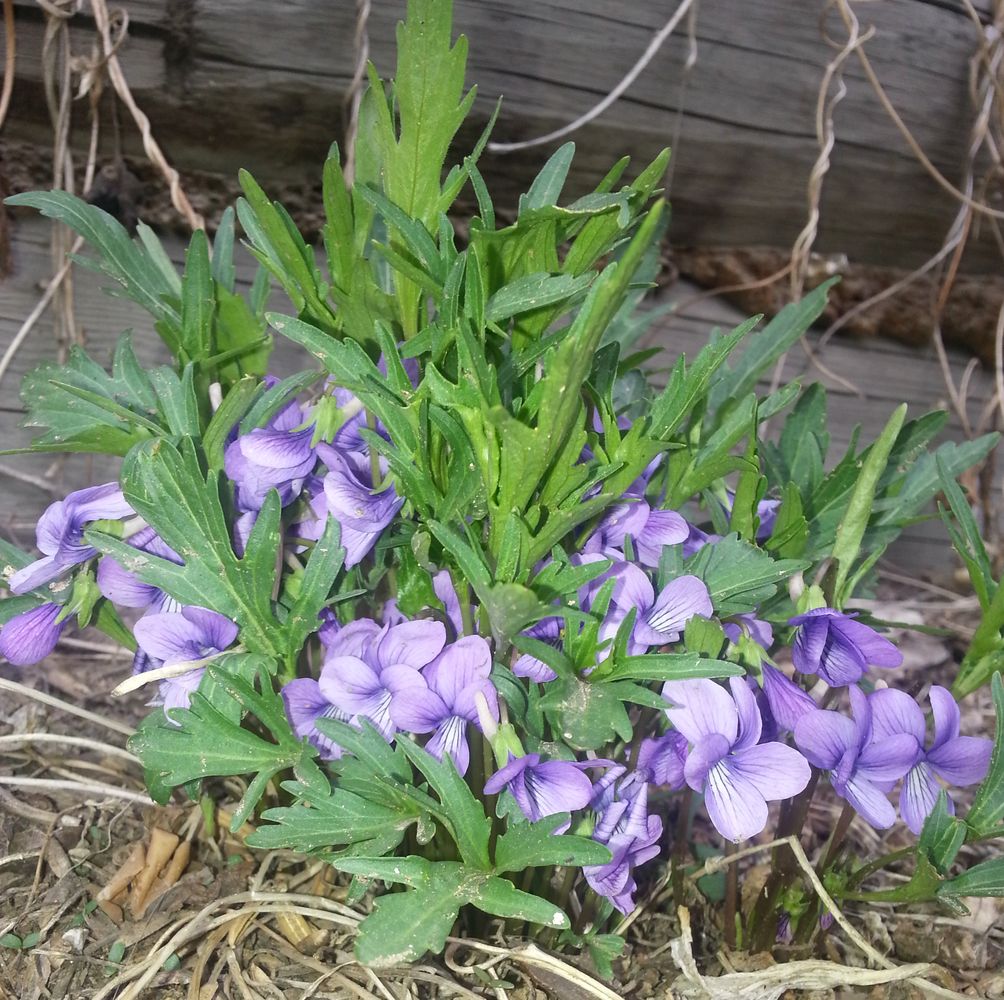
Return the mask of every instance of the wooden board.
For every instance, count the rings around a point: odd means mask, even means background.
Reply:
[[[570,186],[580,191],[595,183],[618,157],[628,152],[641,164],[671,142],[679,122],[672,181],[674,241],[680,244],[789,246],[804,223],[807,175],[817,154],[813,111],[823,69],[834,53],[819,31],[826,0],[701,0],[696,6],[697,61],[681,91],[688,46],[684,30],[676,32],[617,104],[575,136],[579,149]],[[120,54],[130,85],[172,160],[184,171],[209,171],[231,178],[242,165],[263,181],[308,203],[328,144],[340,131],[342,98],[351,75],[355,4],[347,0],[268,0],[251,6],[241,0],[124,0],[131,32]],[[678,0],[456,0],[456,24],[471,40],[469,79],[480,86],[473,117],[460,142],[468,149],[501,94],[505,98],[495,137],[504,142],[542,135],[578,117],[618,83],[676,8]],[[823,193],[819,250],[866,263],[913,267],[938,249],[956,205],[917,165],[852,58],[846,68],[847,95],[836,110],[837,144]],[[864,27],[877,28],[866,48],[901,115],[934,162],[953,182],[959,173],[971,123],[967,73],[979,32],[957,0],[886,0],[856,7]],[[40,84],[43,14],[33,0],[16,0],[18,53],[15,103],[5,128],[7,140],[31,140],[41,150],[50,146],[50,127]],[[555,144],[507,156],[487,153],[482,166],[501,203],[510,205],[551,151]],[[374,0],[369,28],[372,59],[385,76],[393,71],[393,29],[404,8],[403,0]],[[999,269],[999,257],[987,237],[967,256],[966,267],[977,272]],[[71,31],[74,51],[90,52],[91,22],[77,17]],[[825,22],[831,37],[845,37],[833,10]],[[138,137],[128,124],[125,148],[139,153]]]
[[[857,385],[859,395],[812,367],[799,347],[789,354],[783,378],[822,381],[829,389],[832,450],[837,455],[849,441],[853,426],[861,424],[864,436],[876,436],[898,403],[909,401],[913,416],[946,404],[943,380],[933,352],[910,349],[888,341],[856,343],[837,338],[819,356],[829,371]],[[65,459],[47,490],[11,475],[42,477],[54,464],[54,456],[11,456],[0,460],[0,529],[30,543],[34,523],[48,502],[69,490],[113,478],[117,462],[102,457]],[[74,287],[76,315],[89,352],[100,362],[108,363],[118,334],[131,327],[139,356],[147,365],[164,361],[167,357],[147,315],[130,302],[103,294],[101,278],[77,268]],[[4,350],[35,303],[49,274],[48,222],[27,217],[18,222],[13,233],[14,273],[0,284],[0,351]],[[645,336],[645,344],[662,348],[665,353],[651,364],[667,367],[678,353],[693,357],[716,325],[728,329],[746,318],[731,305],[713,297],[693,302],[698,290],[682,282],[664,293],[683,308],[656,321]],[[56,353],[51,316],[45,315],[14,359],[0,387],[0,440],[5,448],[27,445],[31,434],[18,425],[23,413],[16,391],[23,373]],[[913,527],[896,547],[891,558],[912,570],[945,570],[946,544],[939,524],[931,523]],[[273,356],[273,370],[281,376],[313,366],[310,358],[296,346],[280,339]],[[992,378],[984,371],[973,374],[969,397],[973,422],[992,394]],[[238,282],[247,285],[253,273],[247,254],[238,255]],[[949,360],[957,380],[969,362],[965,356],[953,353]],[[166,243],[173,260],[182,260],[183,242],[168,238]],[[953,416],[946,436],[960,441],[965,435]],[[287,308],[278,293],[274,308]]]

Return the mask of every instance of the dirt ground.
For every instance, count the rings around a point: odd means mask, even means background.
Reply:
[[[354,930],[369,904],[346,905],[346,884],[323,863],[291,853],[253,851],[227,832],[226,807],[241,795],[236,782],[212,786],[217,811],[178,798],[168,809],[145,804],[140,766],[123,749],[127,732],[143,715],[144,692],[116,700],[107,693],[129,672],[129,659],[99,644],[71,638],[42,666],[23,670],[0,665],[0,684],[10,680],[92,714],[86,719],[4,684],[0,689],[0,996],[5,1000],[98,1000],[154,997],[170,1000],[292,1000],[363,997],[401,998],[478,997],[565,1000],[678,996],[776,998],[798,994],[820,999],[839,996],[903,999],[925,995],[900,972],[868,971],[868,957],[836,926],[812,953],[785,951],[756,955],[725,949],[717,921],[721,910],[692,886],[675,901],[662,862],[651,863],[640,873],[642,912],[627,929],[628,946],[611,982],[603,984],[587,960],[547,953],[495,931],[484,941],[453,940],[444,958],[377,974],[358,965],[352,957]],[[851,904],[844,914],[870,948],[896,965],[922,963],[918,971],[945,996],[1004,997],[1004,909],[998,900],[972,900],[972,913],[960,919],[928,907],[901,912],[890,906]],[[916,694],[932,682],[948,683],[975,622],[974,599],[923,581],[901,582],[890,570],[874,610],[878,617],[943,626],[945,636],[904,633],[898,637],[907,659],[896,681]],[[176,882],[155,881],[141,899],[146,853],[154,830],[178,867]],[[814,859],[835,821],[840,807],[818,795],[809,818],[805,852]],[[910,835],[901,825],[882,835],[856,822],[852,832],[864,857],[908,845]],[[993,713],[988,693],[966,700],[963,732],[992,733]],[[744,860],[738,878],[744,895],[753,894],[769,873],[769,853]],[[118,874],[128,882],[129,864],[135,869],[132,887],[106,900]],[[718,846],[712,831],[699,826],[693,839]],[[887,886],[905,878],[908,867],[885,875]]]

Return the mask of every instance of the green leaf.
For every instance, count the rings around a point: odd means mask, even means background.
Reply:
[[[966,823],[948,812],[948,802],[947,793],[942,789],[939,793],[934,808],[924,823],[918,843],[918,851],[923,853],[941,876],[947,874],[965,840],[967,830]]]
[[[840,608],[850,595],[845,592],[845,584],[860,550],[862,541],[871,515],[879,479],[885,471],[891,451],[905,419],[907,408],[903,403],[890,418],[882,433],[870,450],[859,474],[850,502],[838,528],[831,556],[837,568],[828,595],[833,606]]]
[[[224,452],[230,432],[243,418],[251,407],[264,393],[264,385],[255,377],[245,377],[233,385],[212,417],[203,436],[203,447],[209,468],[219,470],[224,469]]]
[[[566,142],[553,153],[532,183],[530,189],[519,199],[519,212],[521,216],[530,211],[556,205],[566,180],[575,151],[575,142]]]
[[[941,508],[942,519],[951,535],[954,547],[966,564],[971,583],[985,614],[997,588],[986,547],[971,508],[955,477],[949,474],[942,457],[936,456],[941,487],[949,503],[951,516]]]
[[[1004,858],[997,857],[978,863],[957,877],[941,885],[936,894],[940,897],[997,897],[1004,896]]]
[[[352,791],[341,788],[328,788],[324,794],[316,794],[299,782],[283,782],[283,788],[299,802],[295,805],[265,810],[260,816],[264,822],[246,839],[249,846],[268,850],[287,849],[308,853],[327,852],[357,844],[371,845],[377,841],[391,851],[403,840],[408,827],[416,823],[422,811],[418,806],[403,799],[393,808]]]
[[[701,350],[688,370],[683,357],[678,359],[665,389],[652,404],[650,411],[650,432],[656,439],[667,440],[705,398],[713,377],[739,343],[757,325],[760,317],[752,317],[725,336],[714,339]]]
[[[808,523],[804,514],[801,494],[797,485],[793,481],[785,486],[773,529],[770,536],[765,543],[765,547],[771,552],[781,558],[797,558],[805,552],[808,536]]]
[[[966,818],[966,823],[976,835],[982,835],[997,829],[1004,820],[1004,682],[1000,673],[995,673],[992,678],[991,688],[996,714],[994,745],[987,775],[977,792]]]
[[[406,737],[399,734],[396,742],[415,766],[426,778],[442,804],[451,828],[450,832],[465,863],[474,869],[487,870],[491,868],[488,850],[491,825],[482,804],[473,794],[458,772],[452,758],[447,755],[443,761],[439,761]]]
[[[117,345],[110,375],[78,346],[72,347],[65,366],[46,362],[27,374],[22,383],[21,396],[27,412],[24,426],[47,428],[26,451],[55,451],[124,455],[136,444],[153,436],[171,433],[169,422],[149,374],[137,360],[128,334],[122,334]]]
[[[192,235],[189,246],[186,250],[186,266],[182,281],[182,312],[181,333],[185,360],[201,360],[210,357],[214,353],[213,338],[215,295],[209,253],[209,244],[204,230],[196,230]]]
[[[755,389],[758,380],[811,326],[825,309],[828,292],[839,279],[832,278],[816,288],[798,302],[788,304],[760,331],[749,337],[736,365],[731,371],[720,372],[711,389],[709,408],[714,412],[731,400],[741,398]]]
[[[271,779],[277,774],[315,756],[317,751],[306,741],[299,740],[289,727],[281,698],[272,689],[267,677],[262,679],[265,689],[261,694],[239,677],[211,664],[206,668],[208,676],[246,712],[266,725],[274,739],[274,743],[244,729],[213,706],[199,690],[192,695],[190,709],[172,709],[170,722],[163,713],[152,716],[153,721],[137,730],[129,741],[129,748],[143,763],[151,793],[185,784],[210,776],[255,775],[234,814],[231,829],[236,830],[245,822]]]
[[[179,565],[138,550],[124,541],[91,529],[85,534],[89,541],[148,583],[161,588],[181,603],[209,607],[238,623],[242,641],[249,650],[278,658],[287,650],[283,630],[276,619],[271,600],[273,573],[257,572],[250,548],[247,559],[238,559],[232,548],[230,530],[223,514],[216,472],[202,473],[193,443],[185,438],[180,451],[163,439],[132,451],[123,466],[121,479],[125,496],[134,509],[185,562]],[[278,531],[278,508],[270,519],[263,510],[255,529],[261,539]]]
[[[332,587],[343,565],[344,553],[340,539],[340,524],[330,515],[322,536],[312,549],[300,585],[300,591],[290,610],[284,625],[286,640],[286,657],[288,662],[294,662],[305,644],[307,637],[317,631],[320,626],[319,615],[328,604]]]
[[[545,273],[537,273],[518,278],[499,289],[489,299],[486,308],[486,318],[488,322],[499,323],[514,316],[548,306],[566,302],[586,289],[594,278],[592,273],[576,277],[565,275],[552,275]]]
[[[617,737],[626,741],[631,738],[632,728],[627,712],[613,685],[583,681],[575,677],[565,678],[559,677],[548,684],[540,705],[547,715],[556,736],[576,750],[596,750]]]
[[[612,858],[609,849],[597,841],[587,837],[555,833],[557,829],[568,822],[567,813],[546,817],[534,823],[511,822],[506,832],[499,837],[495,851],[495,871],[500,872],[519,872],[531,867],[604,865]]]
[[[716,614],[721,617],[751,612],[775,594],[778,586],[808,564],[795,560],[774,560],[765,552],[733,535],[728,535],[714,545],[705,546],[684,563],[685,572],[700,577],[708,587]]]
[[[165,265],[163,251],[151,251],[146,229],[140,230],[140,241],[130,239],[126,229],[110,214],[64,191],[54,190],[49,192],[34,192],[18,194],[6,199],[5,205],[34,207],[47,217],[64,222],[101,253],[99,261],[81,260],[83,264],[115,281],[123,295],[143,307],[157,322],[157,330],[177,357],[181,342],[180,281],[176,273]]]
[[[440,953],[466,899],[461,887],[464,878],[462,866],[445,868],[447,863],[429,864],[430,871],[422,887],[403,892],[386,894],[377,899],[374,911],[361,923],[355,947],[356,958],[364,965],[375,968],[395,966],[415,961],[427,952]],[[351,872],[351,860],[339,865]]]
[[[653,652],[634,656],[627,656],[609,661],[610,667],[604,664],[597,668],[593,675],[605,681],[633,680],[646,682],[704,678],[717,678],[731,676],[742,676],[745,672],[741,666],[727,661],[701,656],[698,652],[676,653],[661,653]]]
[[[508,880],[490,875],[471,897],[470,901],[473,905],[487,913],[504,918],[531,922],[558,929],[568,928],[570,923],[566,914],[552,903],[539,897],[517,889]]]

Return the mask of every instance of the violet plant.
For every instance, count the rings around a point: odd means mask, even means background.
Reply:
[[[1004,892],[1004,862],[997,858],[952,875],[963,845],[1004,831],[1004,688],[996,674],[997,740],[959,732],[959,709],[947,689],[931,687],[932,737],[922,707],[895,686],[900,655],[879,622],[850,609],[886,546],[943,490],[970,565],[989,566],[954,477],[990,452],[996,437],[927,449],[946,416],[894,414],[878,440],[828,465],[825,392],[791,383],[761,397],[758,381],[823,311],[825,285],[757,331],[757,319],[712,337],[695,359],[677,358],[662,389],[639,372],[649,353],[630,349],[646,322],[636,308],[653,275],[666,209],[658,194],[667,152],[625,184],[626,159],[615,165],[593,193],[559,205],[574,147],[560,147],[521,200],[516,221],[502,227],[476,163],[488,136],[443,177],[444,164],[475,93],[464,92],[465,40],[452,41],[449,3],[409,0],[393,88],[369,74],[351,185],[334,146],[323,170],[323,264],[280,207],[245,173],[236,214],[260,272],[246,295],[234,283],[235,214],[226,213],[213,244],[196,232],[180,276],[146,227],[133,240],[110,216],[59,191],[11,197],[75,228],[101,255],[90,264],[151,313],[174,363],[146,371],[123,335],[110,374],[77,348],[65,366],[44,365],[24,380],[29,425],[45,428],[30,450],[122,455],[120,480],[75,493],[49,508],[38,523],[39,559],[3,545],[10,598],[0,605],[0,651],[16,665],[42,660],[71,621],[99,628],[131,649],[154,706],[131,741],[155,798],[213,796],[219,776],[246,780],[232,829],[255,817],[249,845],[314,853],[352,877],[350,896],[377,895],[356,944],[361,961],[385,965],[441,951],[453,927],[479,934],[490,917],[557,947],[586,948],[605,971],[622,943],[613,931],[667,864],[679,889],[692,861],[693,823],[714,831],[724,851],[756,837],[799,835],[813,795],[835,795],[847,804],[819,866],[833,896],[907,903]],[[778,932],[808,941],[822,911],[785,848],[777,848],[773,875],[747,914],[726,902],[726,933],[739,944],[769,948]],[[885,829],[901,819],[918,837],[913,880],[893,890],[867,890],[865,880],[905,854],[859,859],[846,836],[852,820]],[[307,348],[321,367],[279,381],[267,374],[271,329]],[[461,247],[449,214],[466,189],[479,206]],[[987,648],[967,676],[990,677],[1001,636],[988,625]],[[979,786],[964,818],[941,786]],[[264,311],[273,282],[289,296],[291,314]],[[981,574],[983,605],[997,607],[1003,591]],[[777,441],[760,434],[764,421],[787,413]]]

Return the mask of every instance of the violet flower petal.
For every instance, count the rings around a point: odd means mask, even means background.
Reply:
[[[794,730],[794,736],[797,748],[814,766],[826,770],[831,770],[837,767],[847,751],[858,746],[857,731],[852,720],[834,711],[813,709],[797,720]]]
[[[966,786],[982,781],[988,770],[994,742],[988,738],[959,736],[934,748],[927,753],[927,761],[931,768],[947,783],[957,786]]]
[[[644,618],[636,625],[635,634],[639,641],[648,642],[653,645],[664,642],[675,642],[689,620],[696,615],[710,617],[714,611],[707,586],[696,576],[684,575],[669,582],[656,598],[654,603]]]
[[[730,759],[725,759],[709,772],[707,786],[705,790],[705,805],[712,823],[722,836],[735,843],[751,838],[765,829],[769,813],[765,799],[755,786],[743,775],[735,769]]]
[[[919,746],[924,744],[926,732],[924,714],[915,701],[905,691],[889,688],[875,691],[869,698],[872,716],[872,738],[878,741],[897,734],[907,734],[913,736]]]
[[[27,666],[41,661],[54,650],[69,620],[55,621],[63,610],[61,605],[53,603],[44,603],[18,614],[9,619],[0,629],[0,654],[15,666]]]
[[[798,720],[807,713],[817,709],[817,705],[811,696],[777,669],[765,663],[762,667],[763,681],[763,689],[773,718],[782,731],[793,732]]]
[[[908,828],[916,835],[920,834],[927,817],[934,809],[940,789],[931,770],[924,762],[920,762],[910,770],[906,776],[901,789],[899,802],[901,815]]]
[[[929,701],[931,705],[934,723],[934,738],[931,746],[932,750],[959,736],[961,715],[959,707],[955,699],[947,689],[939,685],[933,685],[929,693]]]
[[[766,801],[780,800],[799,794],[807,785],[811,777],[811,769],[807,761],[797,750],[781,743],[772,742],[751,746],[747,749],[735,751],[728,762],[729,769],[757,789]]]
[[[737,738],[739,727],[739,716],[735,701],[724,688],[707,678],[665,682],[661,694],[673,707],[668,708],[666,714],[676,729],[694,744],[707,735],[716,734],[723,735],[731,746]]]

